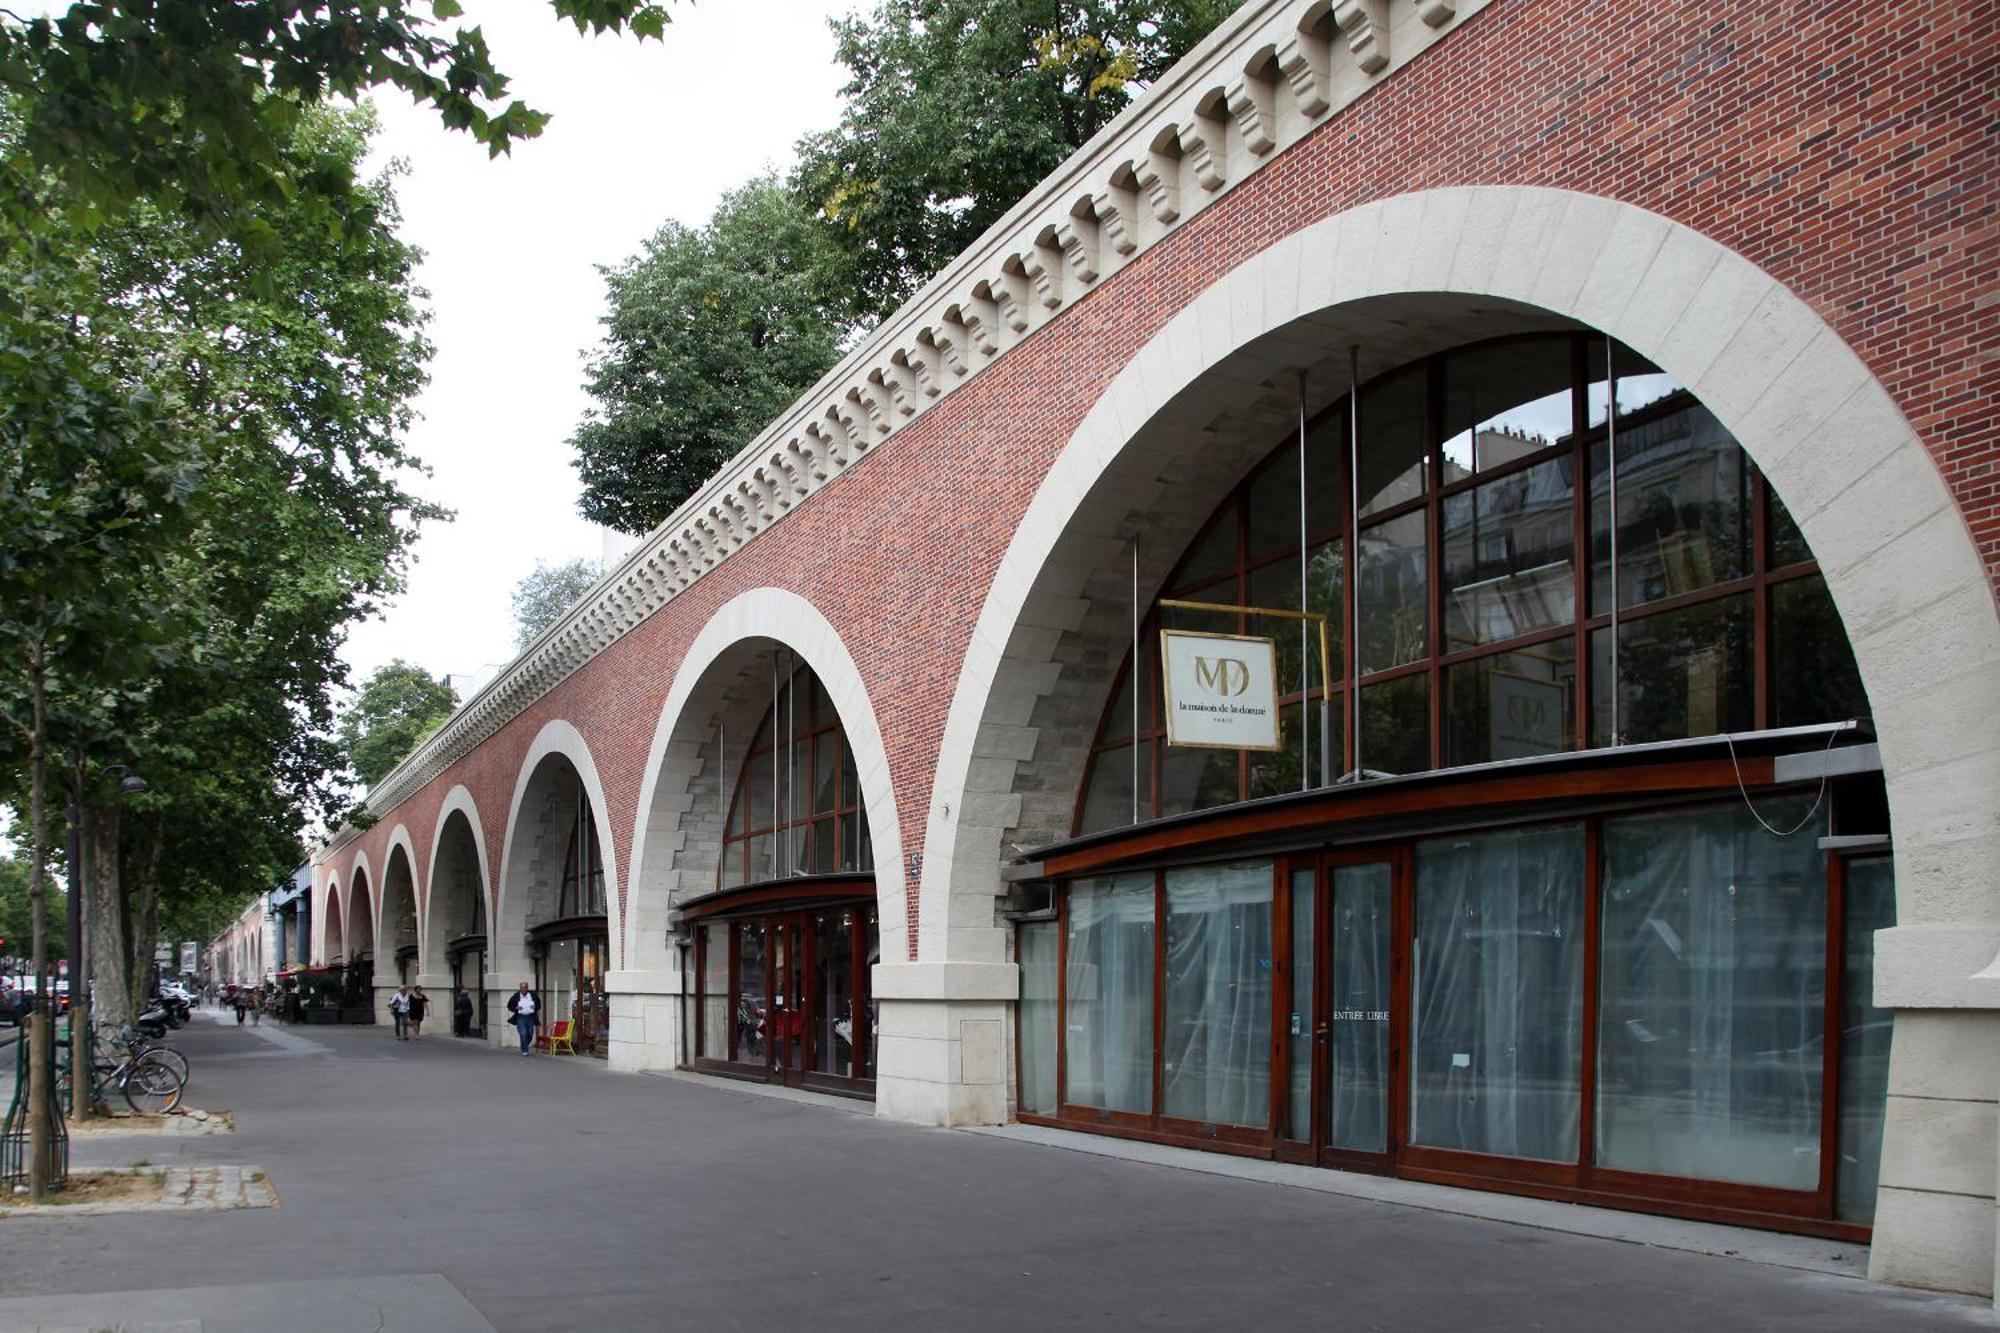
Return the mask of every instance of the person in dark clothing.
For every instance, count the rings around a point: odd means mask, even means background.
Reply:
[[[519,983],[518,991],[509,997],[507,1005],[510,1016],[509,1021],[517,1027],[520,1041],[520,1052],[523,1057],[530,1055],[538,1022],[539,999],[526,980]]]
[[[420,1039],[422,1025],[428,1006],[428,999],[422,987],[417,985],[408,998],[406,1006],[411,1041]]]
[[[454,1002],[454,1035],[461,1038],[469,1036],[474,1006],[470,995],[464,987],[458,987]]]

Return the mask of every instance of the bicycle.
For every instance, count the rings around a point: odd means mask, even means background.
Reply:
[[[106,1104],[113,1089],[119,1092],[132,1110],[141,1115],[168,1114],[179,1106],[186,1084],[186,1075],[170,1061],[160,1048],[146,1048],[140,1039],[132,1038],[127,1044],[122,1058],[114,1060],[93,1059],[89,1095],[93,1104]],[[56,1072],[58,1096],[67,1099],[72,1072],[67,1061],[59,1059]]]
[[[176,1069],[184,1083],[191,1077],[191,1065],[186,1055],[175,1047],[147,1037],[128,1027],[121,1031],[117,1039],[120,1044],[135,1054],[150,1052],[158,1056]],[[99,1050],[103,1044],[94,1025],[92,1031],[93,1051]]]

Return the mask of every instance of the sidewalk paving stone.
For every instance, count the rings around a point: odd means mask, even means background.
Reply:
[[[397,1042],[381,1028],[250,1029],[204,1022],[177,1036],[190,1054],[201,1099],[234,1110],[235,1134],[119,1143],[114,1150],[169,1168],[232,1165],[239,1185],[262,1163],[282,1196],[283,1207],[183,1212],[163,1247],[156,1217],[75,1217],[0,1231],[0,1291],[23,1297],[196,1286],[221,1288],[436,1273],[498,1329],[1052,1329],[1084,1326],[1208,1330],[1260,1327],[1425,1330],[1565,1329],[1676,1333],[1692,1328],[1869,1333],[2000,1327],[1986,1301],[1883,1287],[1852,1276],[1859,1251],[1838,1271],[1814,1271],[1465,1214],[1476,1202],[1294,1188],[1283,1180],[1054,1147],[1031,1136],[927,1129],[877,1120],[859,1104],[757,1095],[722,1080],[614,1075],[586,1057],[519,1057],[466,1041]]]

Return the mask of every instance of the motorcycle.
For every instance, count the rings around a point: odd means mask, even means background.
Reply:
[[[179,1028],[191,1019],[191,1008],[185,1000],[170,994],[152,996],[151,1004],[163,1013],[169,1026]]]
[[[179,1027],[179,1023],[172,1021],[171,1016],[165,1008],[155,1004],[139,1015],[133,1022],[133,1028],[148,1039],[157,1040],[163,1039],[169,1026]]]

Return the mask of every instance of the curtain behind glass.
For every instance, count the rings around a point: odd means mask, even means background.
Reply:
[[[1152,1110],[1154,919],[1154,879],[1149,873],[1077,882],[1069,888],[1066,987],[1066,1070],[1068,1099],[1072,1104],[1145,1114]]]
[[[729,1040],[728,1017],[731,1001],[728,982],[729,970],[730,927],[725,923],[712,923],[701,926],[703,945],[703,968],[701,976],[701,1028],[699,1054],[705,1058],[729,1059]]]
[[[1802,1190],[1817,1189],[1825,1012],[1826,866],[1816,841],[1826,828],[1823,812],[1787,840],[1770,835],[1739,801],[1724,805],[1605,820],[1596,1161],[1613,1168]],[[1793,828],[1805,813],[1805,799],[1763,800],[1758,809],[1777,827]]]
[[[1839,1084],[1840,1108],[1836,1201],[1840,1219],[1869,1224],[1873,1219],[1878,1181],[1893,1014],[1872,1004],[1875,932],[1896,925],[1892,859],[1886,855],[1852,859],[1846,868],[1841,1062]]]
[[[1270,1089],[1271,949],[1273,874],[1270,861],[1170,870],[1166,875],[1165,1046],[1162,1063],[1164,1114],[1203,1122],[1261,1127],[1268,1123]]]
[[[1019,1110],[1032,1113],[1053,1114],[1057,1111],[1056,1065],[1057,931],[1055,922],[1031,922],[1018,927],[1018,962],[1021,973],[1021,998],[1018,1008],[1020,1059],[1019,1082]]]
[[[1363,1152],[1387,1151],[1391,978],[1391,868],[1386,862],[1336,867],[1332,875],[1332,903],[1329,933],[1331,1011],[1329,1015],[1329,1143],[1334,1147]]]
[[[1581,826],[1564,826],[1424,841],[1417,846],[1416,929],[1413,995],[1411,1142],[1421,1145],[1544,1160],[1573,1161],[1577,1156],[1580,1103],[1584,858]]]

